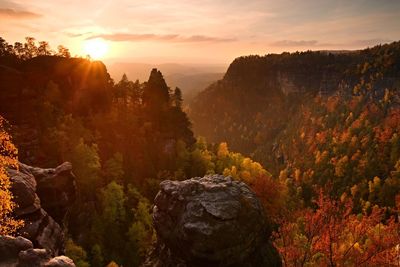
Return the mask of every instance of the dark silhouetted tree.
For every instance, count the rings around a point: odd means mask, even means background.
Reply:
[[[166,83],[161,72],[156,69],[153,69],[147,82],[144,88],[143,97],[143,103],[147,108],[152,109],[156,109],[158,110],[166,107],[169,103],[170,97],[169,92],[169,88]]]

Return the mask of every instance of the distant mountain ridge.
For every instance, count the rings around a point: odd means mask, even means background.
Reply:
[[[131,81],[139,80],[142,81],[146,80],[149,72],[155,67],[159,69],[163,72],[165,79],[171,88],[179,87],[182,91],[184,100],[186,103],[190,103],[194,96],[198,94],[202,90],[214,82],[222,78],[223,74],[226,70],[226,66],[221,64],[186,64],[170,63],[156,64],[140,63],[118,62],[109,65],[108,67],[111,77],[117,82],[125,73]]]
[[[239,57],[232,62],[223,78],[210,86],[197,95],[190,106],[190,116],[193,121],[194,130],[197,135],[204,136],[210,141],[215,142],[228,141],[232,148],[246,154],[251,154],[264,139],[273,139],[276,134],[283,130],[291,112],[296,112],[297,108],[309,97],[322,96],[329,96],[337,94],[356,95],[363,91],[371,97],[383,96],[386,88],[398,88],[400,79],[400,41],[385,45],[381,45],[363,50],[340,53],[332,53],[328,51],[304,52],[274,54],[263,56],[251,56]]]

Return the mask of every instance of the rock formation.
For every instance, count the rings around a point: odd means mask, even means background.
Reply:
[[[201,178],[194,178],[183,181],[164,181],[160,184],[161,189],[155,199],[153,214],[154,226],[157,232],[158,244],[144,266],[159,266],[167,267],[178,266],[185,267],[216,266],[220,267],[231,266],[251,267],[262,266],[281,266],[280,258],[276,250],[268,240],[270,233],[262,207],[258,199],[248,186],[241,182],[233,180],[229,177],[214,175]]]
[[[48,250],[44,249],[34,249],[31,241],[22,237],[0,236],[0,266],[5,267],[40,267],[44,266],[49,267],[75,267],[73,261],[67,257],[63,256],[60,256],[52,258],[51,254]]]
[[[33,167],[20,163],[18,169],[7,169],[12,183],[12,191],[17,208],[15,210],[15,218],[24,220],[24,226],[19,230],[17,238],[7,237],[1,237],[0,242],[0,255],[4,255],[0,260],[0,266],[74,266],[71,260],[63,256],[52,259],[52,257],[64,254],[64,235],[60,225],[66,213],[68,206],[75,200],[75,180],[71,171],[72,167],[71,164],[66,162],[54,169],[43,169]],[[17,265],[8,264],[8,262],[13,262]]]

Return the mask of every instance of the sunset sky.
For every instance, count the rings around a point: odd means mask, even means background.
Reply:
[[[239,55],[272,53],[285,51],[335,49],[356,49],[400,39],[400,0],[337,0],[333,1],[313,0],[292,1],[286,0],[117,0],[110,1],[90,0],[73,1],[61,0],[0,0],[0,35],[10,43],[17,41],[23,41],[25,36],[31,36],[39,40],[47,40],[54,49],[60,44],[70,48],[73,55],[83,55],[85,41],[92,39],[103,39],[109,47],[103,59],[107,61],[173,62],[210,63],[228,63]]]

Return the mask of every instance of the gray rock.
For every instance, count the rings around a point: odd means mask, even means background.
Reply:
[[[26,250],[34,247],[31,241],[22,237],[18,237],[16,238],[9,236],[0,236],[0,266],[6,265],[7,264],[11,266],[12,264],[16,264],[19,252],[23,250]]]
[[[24,164],[20,164],[20,170],[21,168],[28,170],[34,177],[37,183],[37,190],[36,192],[40,199],[42,208],[45,209],[56,222],[61,223],[67,210],[75,200],[76,196],[76,190],[75,177],[72,172],[72,165],[68,162],[64,162],[64,163],[55,168],[41,169],[43,168],[32,167]]]
[[[18,169],[20,170],[10,169],[8,171],[12,185],[12,191],[14,198],[14,200],[18,205],[15,211],[16,216],[21,216],[33,213],[41,208],[40,203],[39,197],[37,196],[36,191],[37,184],[34,176],[23,168]]]
[[[73,262],[70,258],[63,256],[52,258],[51,252],[45,249],[34,249],[31,241],[22,237],[0,236],[0,266],[5,267],[41,267],[45,266],[58,267],[73,267],[75,266]]]
[[[66,162],[54,169],[44,169],[33,167],[20,163],[18,169],[8,169],[8,173],[12,184],[11,190],[17,205],[15,212],[16,217],[24,221],[24,227],[19,230],[18,234],[32,241],[34,247],[46,249],[53,257],[62,254],[64,249],[64,236],[60,224],[66,213],[68,208],[75,199],[75,180],[71,171],[72,167],[70,163]],[[59,223],[54,219],[56,218]]]
[[[38,267],[42,266],[47,262],[49,261],[51,257],[49,253],[46,249],[36,249],[30,248],[32,249],[25,250],[20,252],[19,255],[17,267]]]
[[[213,267],[236,266],[246,267],[271,266],[281,266],[281,260],[276,250],[269,241],[269,233],[263,209],[258,199],[247,185],[239,181],[235,181],[228,177],[213,175],[181,181],[164,181],[160,184],[161,188],[155,199],[153,214],[154,226],[157,232],[158,240],[157,247],[144,266],[161,266],[165,267],[180,266],[194,267],[201,266]]]
[[[75,267],[75,265],[73,261],[69,258],[64,256],[60,256],[53,258],[47,262],[44,266],[49,267]]]

